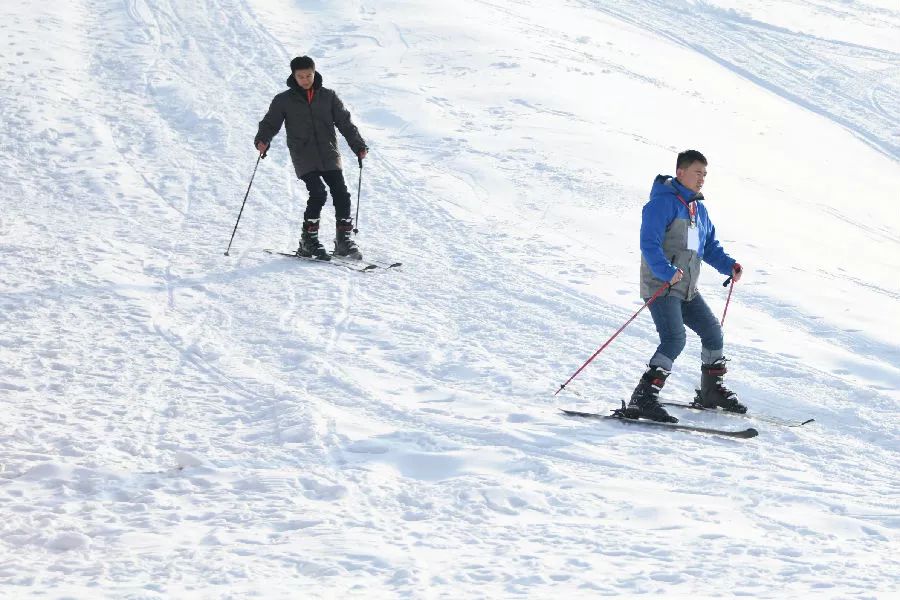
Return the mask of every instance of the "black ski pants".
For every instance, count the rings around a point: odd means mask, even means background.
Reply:
[[[336,219],[350,219],[351,211],[351,198],[341,170],[330,170],[328,171],[315,171],[304,174],[301,179],[305,184],[309,193],[309,197],[304,215],[304,219],[318,219],[327,200],[326,183],[331,192],[335,209]]]

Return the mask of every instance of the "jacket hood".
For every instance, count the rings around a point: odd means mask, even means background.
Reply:
[[[323,84],[323,79],[320,73],[316,70],[314,77],[313,89],[317,90],[321,88]],[[286,84],[289,88],[297,90],[302,90],[301,86],[298,84],[292,74],[287,78]]]
[[[679,195],[687,202],[698,200],[703,200],[704,198],[701,192],[694,192],[684,186],[679,182],[674,177],[660,174],[655,179],[651,191],[651,198],[664,195],[670,195],[674,196]]]

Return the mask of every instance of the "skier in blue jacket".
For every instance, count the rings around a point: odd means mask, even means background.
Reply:
[[[632,395],[627,410],[629,416],[668,422],[678,422],[659,403],[659,393],[686,343],[685,324],[701,337],[701,384],[694,402],[705,408],[719,407],[728,411],[743,413],[747,410],[739,401],[735,393],[725,387],[723,377],[726,372],[722,327],[696,288],[702,260],[720,272],[738,281],[742,274],[741,265],[728,255],[717,240],[715,229],[709,217],[700,191],[707,173],[707,159],[697,150],[688,150],[678,154],[675,177],[660,175],[654,180],[649,200],[643,208],[640,235],[640,246],[642,255],[640,285],[642,298],[649,300],[660,287],[668,284],[669,288],[652,303],[649,308],[660,339],[660,343]]]

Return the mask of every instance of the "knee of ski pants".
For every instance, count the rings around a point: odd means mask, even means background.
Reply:
[[[327,198],[327,193],[325,185],[318,173],[314,172],[303,175],[300,179],[304,182],[309,194],[309,200],[312,201],[324,203]]]
[[[673,361],[680,355],[686,344],[686,329],[682,318],[681,307],[682,301],[676,298],[666,297],[659,299],[656,303],[650,306],[652,316],[659,336],[660,342],[657,352],[669,358]]]
[[[660,343],[657,352],[669,358],[674,362],[682,352],[686,345],[686,333],[683,327],[679,330],[660,331]]]
[[[702,297],[698,294],[691,302],[685,304],[683,308],[683,323],[695,332],[701,339],[703,348],[712,351],[722,350],[724,343],[723,331],[719,321],[706,304]]]
[[[724,345],[724,338],[721,329],[717,331],[711,331],[701,337],[702,348],[705,353],[715,354],[716,353],[722,353]]]

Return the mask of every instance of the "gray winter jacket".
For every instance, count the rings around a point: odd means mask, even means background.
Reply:
[[[300,177],[312,171],[338,170],[342,168],[341,156],[338,150],[335,125],[356,155],[368,147],[352,121],[350,114],[334,91],[323,87],[321,73],[315,72],[312,102],[308,100],[307,91],[301,88],[292,75],[286,80],[289,89],[275,96],[265,116],[260,122],[254,145],[261,141],[269,145],[284,123],[286,131],[287,144],[296,173]]]

